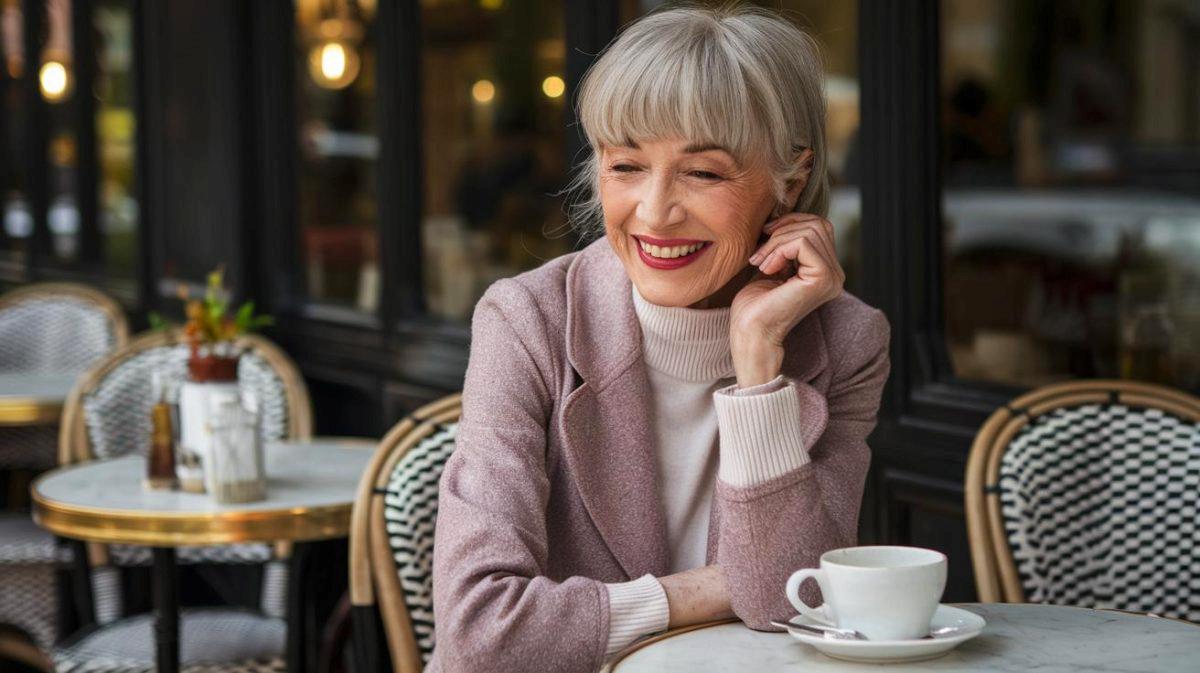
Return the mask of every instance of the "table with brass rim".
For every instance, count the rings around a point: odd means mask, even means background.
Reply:
[[[65,400],[78,377],[78,373],[0,373],[0,426],[17,426],[46,425],[56,423],[60,417]]]
[[[270,443],[264,449],[267,478],[267,499],[255,503],[217,504],[206,494],[144,490],[145,461],[140,455],[100,460],[55,469],[42,475],[30,486],[34,521],[56,535],[91,542],[134,544],[152,547],[154,564],[156,658],[159,672],[179,671],[179,614],[176,557],[176,547],[259,542],[310,543],[347,536],[357,484],[377,445],[366,439],[320,438],[305,442]],[[305,608],[300,600],[289,599],[287,659],[289,671],[302,671],[311,662],[299,615]],[[291,557],[293,586],[298,588],[307,545],[298,543]]]
[[[886,670],[946,672],[1056,673],[1060,671],[1193,672],[1200,652],[1200,625],[1177,620],[1117,611],[1036,604],[954,604],[982,616],[988,623],[982,633],[938,658],[916,662],[886,664]],[[786,633],[753,631],[739,621],[727,620],[673,630],[638,642],[615,656],[603,673],[748,672],[858,673],[883,671],[881,664],[855,663],[830,658]]]

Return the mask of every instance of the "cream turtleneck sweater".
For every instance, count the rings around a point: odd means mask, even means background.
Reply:
[[[769,382],[742,390],[737,387],[729,342],[730,308],[698,309],[659,306],[644,299],[633,286],[633,301],[642,331],[643,352],[654,402],[660,496],[666,518],[672,573],[705,565],[709,515],[716,478],[737,486],[748,486],[782,475],[808,462],[800,428],[799,397],[794,385],[782,375]],[[606,584],[609,594],[610,631],[607,654],[613,654],[640,637],[666,629],[670,610],[663,587],[653,575],[647,575],[629,582]]]

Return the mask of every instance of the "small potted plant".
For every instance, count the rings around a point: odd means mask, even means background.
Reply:
[[[213,399],[249,396],[238,389],[238,363],[243,351],[237,340],[243,335],[273,322],[269,316],[256,315],[253,301],[246,301],[230,316],[228,294],[224,286],[222,269],[217,269],[208,275],[205,293],[203,299],[189,299],[184,293],[186,322],[181,332],[189,350],[187,365],[188,379],[181,386],[179,395],[180,443],[177,470],[181,487],[189,491],[205,491],[206,461],[212,446],[212,420]]]
[[[249,301],[242,304],[233,316],[228,315],[229,303],[228,294],[223,285],[223,271],[218,269],[208,274],[206,290],[203,300],[188,300],[185,308],[187,321],[182,331],[190,349],[188,364],[189,379],[196,382],[223,381],[236,381],[238,361],[241,353],[236,344],[237,337],[273,323],[269,316],[255,314],[255,302]]]

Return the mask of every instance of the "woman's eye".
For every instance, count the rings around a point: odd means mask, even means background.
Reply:
[[[632,172],[637,170],[636,166],[621,164],[611,166],[611,170],[618,172]]]
[[[721,179],[721,176],[711,172],[707,171],[692,171],[691,175],[707,180],[716,180]]]

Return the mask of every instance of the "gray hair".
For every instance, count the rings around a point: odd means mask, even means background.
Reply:
[[[603,235],[604,224],[598,186],[601,148],[649,139],[675,137],[727,147],[741,166],[763,165],[771,172],[778,209],[790,207],[785,201],[788,182],[799,173],[798,154],[806,147],[814,152],[809,180],[795,205],[795,211],[827,215],[829,191],[825,146],[824,69],[815,39],[775,12],[745,4],[714,7],[676,5],[653,12],[625,28],[584,75],[575,108],[592,154],[581,164],[566,191],[571,193],[569,212],[571,226],[584,236]]]

